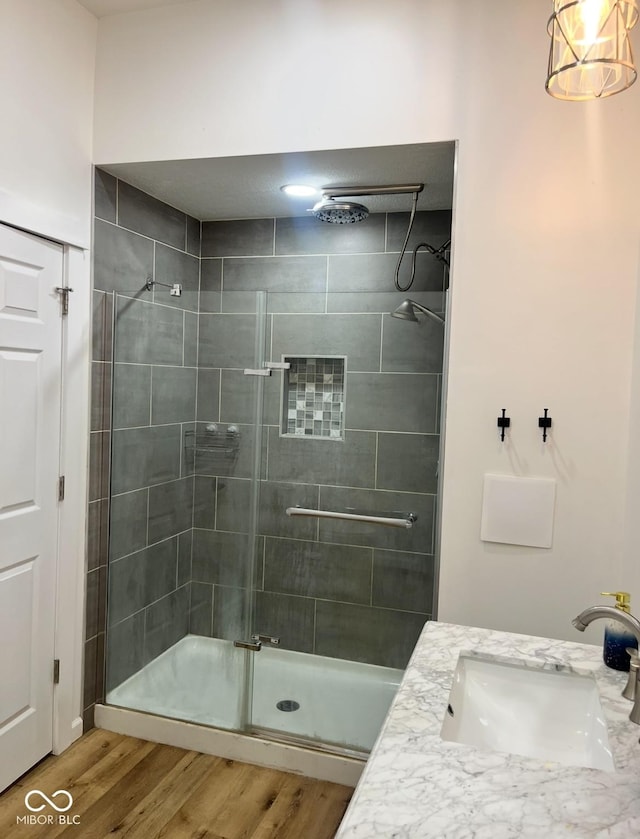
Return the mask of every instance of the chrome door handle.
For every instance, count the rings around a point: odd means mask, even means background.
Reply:
[[[252,651],[260,651],[262,648],[262,643],[258,640],[259,641],[254,641],[234,640],[234,647],[243,648]]]

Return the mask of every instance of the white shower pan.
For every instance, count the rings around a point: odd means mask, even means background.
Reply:
[[[241,729],[241,705],[246,655],[254,655],[254,667],[250,725],[262,733],[267,732],[341,748],[367,753],[372,748],[403,674],[401,670],[265,647],[259,653],[248,653],[233,646],[232,642],[189,634],[116,688],[107,693],[107,704],[198,724],[233,730]]]

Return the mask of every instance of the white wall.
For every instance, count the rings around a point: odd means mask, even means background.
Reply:
[[[197,0],[180,6],[106,18],[100,23],[97,71],[95,139],[96,161],[103,163],[458,140],[447,439],[444,481],[440,618],[450,621],[577,639],[568,621],[581,608],[596,601],[600,589],[629,585],[640,595],[640,577],[623,546],[636,288],[638,278],[640,169],[633,153],[640,133],[640,84],[612,100],[580,104],[553,101],[543,90],[547,50],[546,7],[537,0],[395,0],[279,0]],[[557,477],[558,489],[554,545],[549,551],[484,544],[478,538],[484,472]],[[495,420],[503,406],[513,418],[510,445],[498,445]],[[536,419],[547,406],[554,421],[552,441],[542,447]]]
[[[2,123],[0,134],[0,221],[8,223],[71,244],[87,247],[90,241],[91,197],[91,163],[93,120],[93,98],[97,20],[73,0],[0,0],[0,96]]]

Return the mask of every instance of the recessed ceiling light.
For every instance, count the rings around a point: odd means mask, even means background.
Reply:
[[[287,195],[295,197],[309,197],[315,195],[317,192],[316,188],[307,185],[295,184],[288,184],[280,187],[281,190]]]

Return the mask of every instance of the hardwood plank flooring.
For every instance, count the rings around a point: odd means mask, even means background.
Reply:
[[[0,796],[0,838],[5,839],[177,839],[332,839],[354,790],[348,787],[133,738],[94,728],[62,755],[45,759]],[[55,819],[53,824],[18,823],[16,818],[30,815],[24,803],[26,792],[38,789],[50,797],[58,790],[66,790],[74,797],[73,805],[65,817],[79,817],[80,824],[59,822],[57,813],[48,805],[36,816],[51,815]],[[45,803],[34,799],[33,804]]]

